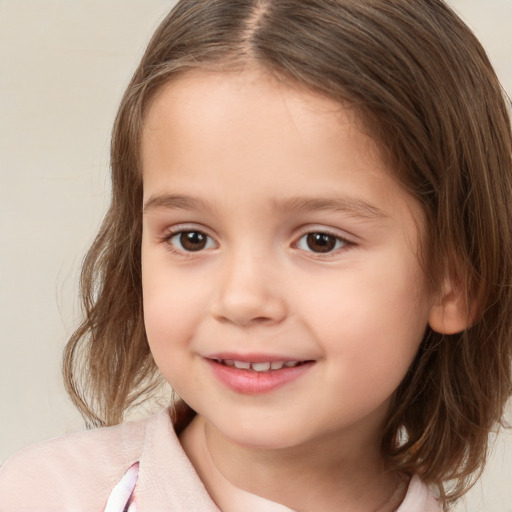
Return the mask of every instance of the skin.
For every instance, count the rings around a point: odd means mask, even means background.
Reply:
[[[283,83],[256,69],[239,73],[194,71],[163,87],[147,112],[142,139],[144,206],[142,261],[145,324],[150,347],[159,369],[175,391],[199,414],[182,436],[182,443],[210,493],[222,509],[222,499],[201,454],[207,449],[216,467],[233,485],[295,509],[326,512],[343,509],[354,511],[394,510],[404,496],[390,498],[398,484],[396,475],[386,473],[380,450],[382,426],[392,396],[414,358],[429,320],[443,310],[429,289],[417,257],[423,221],[420,205],[396,183],[370,138],[360,130],[354,113],[333,101]],[[250,394],[233,391],[216,378],[206,357],[222,352],[289,356],[291,360],[314,361],[300,377],[271,392]],[[205,245],[199,250],[187,250],[180,235],[184,231],[204,234]],[[324,233],[335,248],[322,254],[308,240],[307,233]]]

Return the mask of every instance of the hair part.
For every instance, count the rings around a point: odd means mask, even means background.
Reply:
[[[122,421],[125,411],[155,391],[160,381],[144,332],[140,256],[142,229],[142,182],[140,144],[144,116],[160,87],[193,69],[240,70],[252,65],[292,84],[301,86],[354,108],[365,129],[373,138],[397,181],[423,206],[427,228],[422,244],[422,265],[436,290],[448,274],[464,293],[468,311],[474,318],[474,325],[460,334],[443,335],[428,328],[416,359],[394,397],[383,436],[382,449],[390,469],[419,474],[425,482],[439,485],[445,508],[464,493],[485,463],[489,431],[499,422],[511,391],[512,319],[512,201],[512,140],[508,108],[499,82],[483,49],[469,29],[441,0],[418,1],[354,0],[182,0],[159,25],[122,99],[113,130],[111,150],[112,201],[98,235],[85,260],[80,283],[85,319],[66,345],[64,360],[65,382],[71,397],[89,423],[106,426]]]

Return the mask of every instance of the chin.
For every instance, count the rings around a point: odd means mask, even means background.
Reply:
[[[303,429],[297,428],[297,426],[287,425],[282,423],[274,424],[270,421],[265,422],[260,420],[248,422],[238,421],[234,420],[227,425],[226,424],[212,423],[214,427],[224,438],[233,443],[248,449],[261,450],[277,450],[289,448],[300,445],[307,441],[307,436]]]

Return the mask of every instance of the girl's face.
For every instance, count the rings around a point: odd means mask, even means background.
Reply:
[[[245,446],[265,448],[291,447],[332,437],[356,435],[365,441],[378,443],[390,398],[407,372],[422,339],[433,301],[417,257],[423,220],[420,207],[391,177],[369,137],[359,130],[353,113],[328,99],[280,83],[262,72],[220,73],[196,71],[162,88],[150,108],[144,126],[142,145],[144,204],[142,259],[145,322],[149,343],[158,367],[177,393],[226,439]]]

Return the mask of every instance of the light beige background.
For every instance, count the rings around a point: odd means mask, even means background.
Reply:
[[[175,1],[166,0],[0,0],[0,430],[0,460],[22,447],[39,440],[83,429],[83,424],[65,396],[60,379],[60,361],[62,348],[77,319],[76,285],[79,265],[105,210],[108,194],[108,154],[109,132],[121,94],[153,30]],[[451,0],[452,4],[475,31],[486,47],[508,92],[512,92],[512,0]],[[512,433],[500,435],[482,480],[458,508],[457,512],[512,512]]]

